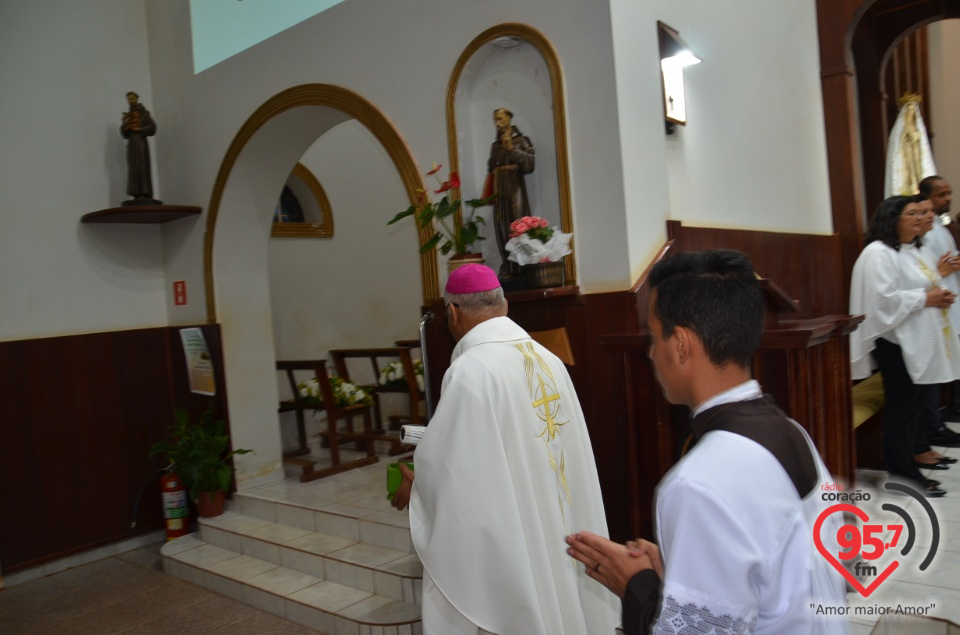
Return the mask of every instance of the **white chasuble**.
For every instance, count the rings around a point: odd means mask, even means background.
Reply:
[[[411,537],[424,568],[423,626],[426,635],[451,635],[481,630],[502,635],[611,635],[619,621],[619,600],[566,554],[565,536],[582,530],[608,535],[593,451],[576,394],[563,363],[507,317],[483,321],[464,336],[454,349],[451,365],[444,377],[440,402],[414,454],[416,474],[410,502]],[[462,625],[442,614],[445,610],[460,613]]]
[[[873,366],[870,357],[877,338],[881,337],[901,347],[906,368],[915,384],[946,383],[960,378],[960,353],[948,311],[926,306],[926,291],[943,284],[934,263],[929,262],[925,251],[906,243],[897,251],[877,240],[865,247],[854,266],[850,294],[850,313],[864,315],[865,319],[850,336],[852,374],[854,379],[864,378],[872,372]]]

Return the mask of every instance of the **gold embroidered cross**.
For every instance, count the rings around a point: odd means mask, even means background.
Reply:
[[[538,439],[548,433],[550,439],[555,439],[557,434],[558,428],[567,422],[556,422],[553,418],[554,412],[551,408],[551,402],[556,401],[560,399],[560,395],[556,393],[547,395],[547,390],[544,384],[542,376],[538,375],[541,398],[531,404],[535,408],[543,408],[543,413],[537,412],[537,416],[546,423],[546,428],[538,435]]]

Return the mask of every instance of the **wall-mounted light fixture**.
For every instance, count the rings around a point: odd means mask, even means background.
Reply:
[[[665,24],[657,21],[658,31],[665,118],[666,122],[666,130],[669,135],[675,131],[675,124],[685,125],[687,120],[683,79],[683,68],[701,62],[681,38],[676,30]]]

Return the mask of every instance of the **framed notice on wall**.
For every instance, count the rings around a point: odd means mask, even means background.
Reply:
[[[215,383],[213,363],[202,332],[200,328],[193,327],[180,329],[181,338],[185,356],[191,392],[211,396],[215,395]]]

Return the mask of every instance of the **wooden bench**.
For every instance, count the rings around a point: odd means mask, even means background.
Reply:
[[[299,481],[306,482],[374,463],[380,460],[375,453],[374,442],[379,437],[373,429],[370,406],[360,404],[344,407],[337,406],[326,368],[326,360],[279,361],[275,362],[277,370],[285,372],[293,394],[293,399],[279,401],[279,412],[295,412],[297,417],[299,448],[284,454],[284,461],[300,466],[302,470]],[[304,422],[304,411],[322,409],[326,411],[327,429],[319,434],[326,439],[331,459],[330,466],[317,469],[315,460],[303,458],[308,452]],[[311,371],[318,382],[322,396],[322,404],[300,396],[294,371]],[[366,456],[343,462],[340,456],[340,443],[354,441],[366,452]],[[353,420],[356,416],[363,420],[363,431],[353,430]],[[346,429],[342,432],[337,428],[340,420],[346,420]]]
[[[409,414],[389,417],[390,427],[397,430],[404,423],[419,425],[426,425],[424,419],[420,414],[419,403],[425,399],[425,392],[419,389],[416,379],[411,351],[419,346],[419,342],[406,340],[397,342],[397,347],[342,349],[331,350],[330,355],[340,377],[371,392],[374,398],[374,418],[377,428],[377,432],[393,442],[394,436],[388,435],[384,426],[380,398],[383,394],[394,393],[407,395]],[[380,385],[378,380],[381,372],[386,365],[399,360],[404,370],[404,383],[400,385]],[[369,384],[352,380],[349,359],[365,359],[369,364],[373,379]],[[398,433],[395,438],[396,442],[391,448],[390,453],[394,454],[409,450],[408,446],[400,446]]]
[[[880,419],[885,400],[881,373],[877,372],[869,377],[853,385],[852,393],[853,409],[853,426],[856,438],[857,456],[857,466],[861,468],[883,469],[883,455],[881,443],[882,425]]]

